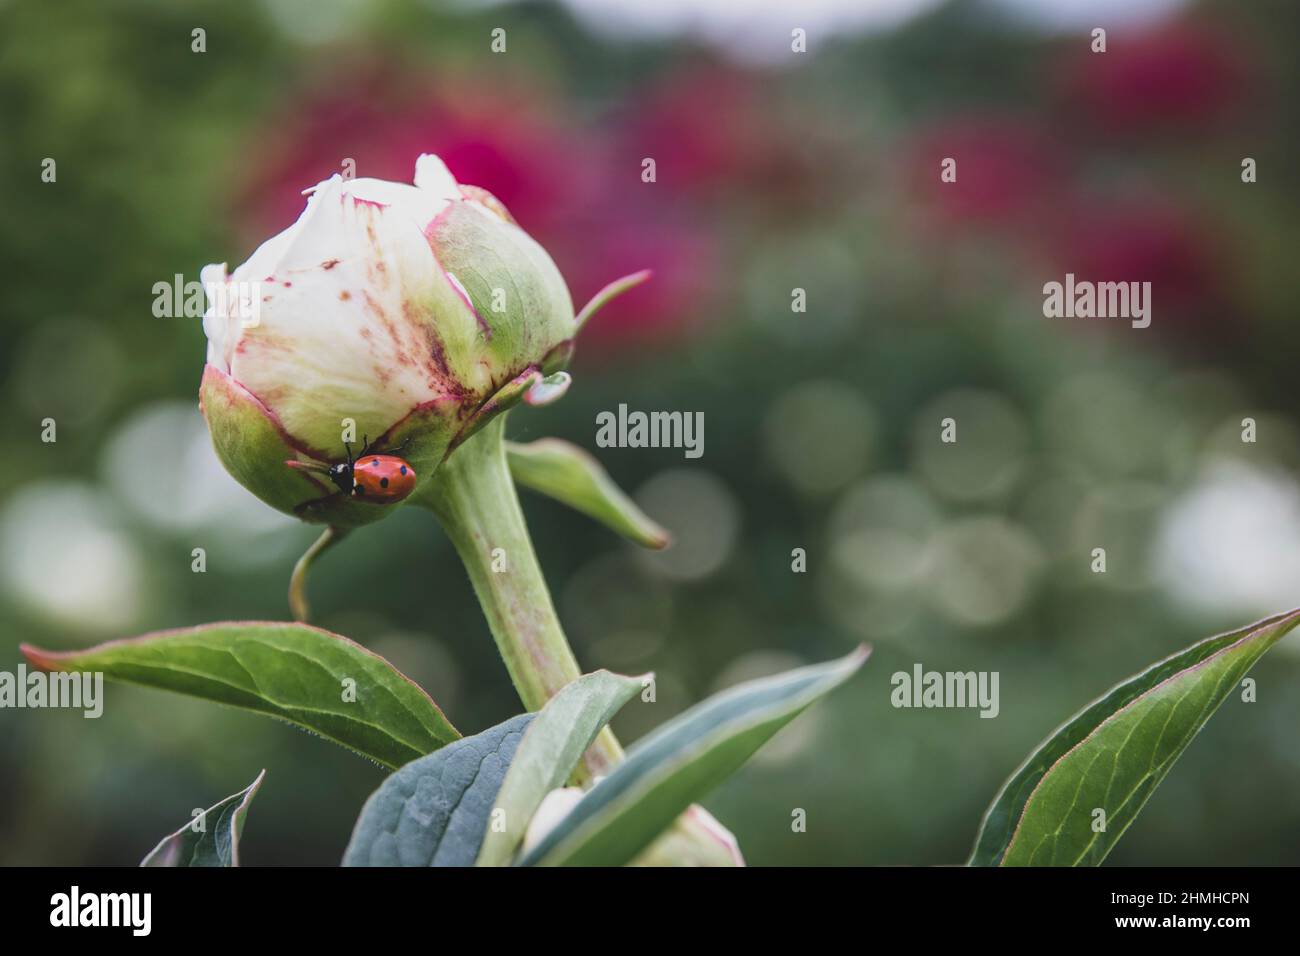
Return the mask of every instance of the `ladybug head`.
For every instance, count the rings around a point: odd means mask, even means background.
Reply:
[[[288,460],[284,463],[290,467],[306,471],[310,471],[326,475],[341,491],[350,492],[354,485],[354,476],[353,465],[351,461],[327,466],[319,464],[294,460]]]
[[[342,491],[351,491],[354,481],[354,469],[351,461],[332,465],[328,468],[327,475]]]

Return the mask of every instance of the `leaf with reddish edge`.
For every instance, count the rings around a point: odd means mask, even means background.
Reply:
[[[1154,790],[1214,711],[1229,697],[1258,658],[1300,622],[1300,610],[1292,610],[1238,630],[1206,639],[1160,662],[1109,691],[1053,732],[1009,779],[986,813],[969,865],[1099,865],[1133,821]]]
[[[32,664],[50,671],[102,672],[105,678],[182,693],[282,719],[342,745],[392,770],[458,739],[460,735],[426,693],[383,658],[346,638],[305,624],[251,621],[218,623],[113,641],[81,651],[53,652],[22,644],[21,650]]]
[[[263,769],[247,788],[224,799],[162,840],[140,863],[140,867],[239,867],[238,846],[249,804],[261,785],[266,773]]]

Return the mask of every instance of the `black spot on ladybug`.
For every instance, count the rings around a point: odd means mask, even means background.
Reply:
[[[373,459],[371,463],[372,467],[379,467],[380,463],[381,462],[377,459]]]
[[[386,476],[380,479],[380,487],[387,488],[389,484],[389,480]]]
[[[405,476],[409,470],[407,468],[404,464],[400,469],[401,475]]]

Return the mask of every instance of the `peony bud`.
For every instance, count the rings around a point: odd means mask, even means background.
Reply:
[[[545,839],[548,834],[574,809],[584,796],[584,791],[578,787],[563,787],[547,792],[528,823],[523,839],[520,854],[525,855]]]
[[[343,528],[367,523],[387,514],[392,508],[353,499],[330,481],[323,468],[348,460],[368,440],[372,452],[400,454],[426,482],[447,454],[495,414],[522,399],[538,404],[561,394],[568,376],[552,375],[567,364],[578,325],[566,285],[549,256],[486,190],[458,184],[438,157],[423,154],[417,162],[414,186],[379,180],[334,177],[314,187],[298,221],[265,243],[229,275],[224,264],[207,266],[201,275],[209,300],[203,323],[209,349],[199,398],[219,457],[227,469],[256,496],[282,511]],[[286,468],[286,460],[309,467]]]
[[[699,804],[691,804],[678,819],[630,862],[630,866],[653,867],[734,867],[746,865],[735,836]],[[525,855],[543,841],[550,832],[575,808],[585,795],[579,787],[564,787],[548,792],[540,803],[527,827],[522,843],[521,854]]]

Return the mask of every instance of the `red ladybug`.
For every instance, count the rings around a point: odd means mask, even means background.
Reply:
[[[414,490],[416,479],[415,471],[409,463],[396,455],[368,453],[369,443],[364,446],[360,456],[354,459],[351,453],[351,446],[345,443],[348,457],[346,462],[325,466],[293,460],[285,461],[288,466],[325,474],[343,492],[351,495],[362,502],[376,504],[390,504],[403,500]]]

